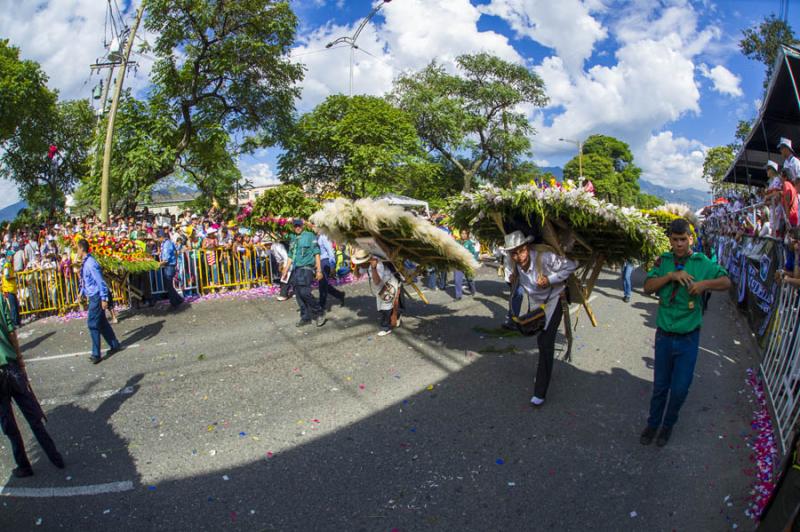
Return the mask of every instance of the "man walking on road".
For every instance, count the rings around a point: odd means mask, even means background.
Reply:
[[[164,223],[164,226],[159,234],[161,241],[160,256],[160,260],[163,284],[168,296],[172,308],[176,308],[183,303],[183,299],[177,292],[174,285],[174,280],[177,268],[177,256],[176,247],[173,241],[170,237],[168,225]]]
[[[285,267],[287,271],[291,271],[290,283],[293,287],[301,314],[301,320],[295,325],[299,327],[309,324],[314,319],[318,328],[326,323],[325,313],[312,293],[311,286],[314,279],[320,281],[323,276],[320,257],[320,250],[314,233],[304,230],[304,220],[295,218],[293,225],[295,236],[291,243],[287,263]]]
[[[34,474],[24,446],[24,442],[14,416],[11,401],[15,402],[30,426],[31,430],[50,461],[59,469],[65,468],[63,457],[58,451],[43,422],[46,418],[31,388],[20,349],[14,323],[11,317],[7,303],[0,297],[0,426],[4,434],[9,438],[13,455],[17,466],[12,473],[17,478],[29,477]]]
[[[109,355],[119,350],[121,346],[114,333],[104,313],[108,306],[108,301],[111,295],[105,282],[99,265],[93,256],[89,253],[89,242],[83,239],[78,241],[77,249],[78,255],[82,262],[80,282],[80,294],[89,300],[87,323],[92,341],[92,354],[90,359],[95,365],[102,360],[101,345],[101,335],[110,346]]]
[[[340,301],[341,305],[344,305],[345,293],[333,286],[329,282],[329,278],[336,262],[336,257],[335,252],[328,237],[323,234],[318,234],[317,238],[317,242],[320,249],[320,259],[323,275],[319,282],[319,303],[321,308],[325,311],[327,302],[327,296],[331,295]]]
[[[649,445],[658,433],[657,446],[664,446],[669,440],[680,409],[688,394],[698,354],[704,293],[711,290],[722,291],[729,289],[731,283],[726,270],[703,254],[691,252],[693,240],[689,222],[682,217],[671,222],[669,236],[672,251],[662,255],[648,273],[644,288],[645,294],[657,293],[660,301],[658,310],[655,343],[654,384],[647,424],[640,437],[640,444]]]

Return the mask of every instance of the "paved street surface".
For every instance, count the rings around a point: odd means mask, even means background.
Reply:
[[[127,316],[115,329],[128,348],[95,367],[86,359],[90,344],[84,321],[33,323],[20,330],[32,382],[49,416],[48,427],[69,464],[64,472],[50,466],[21,420],[36,474],[29,479],[11,479],[12,460],[7,439],[0,438],[0,530],[165,531],[236,530],[477,530],[722,530],[753,527],[742,512],[750,489],[748,435],[753,406],[744,382],[746,368],[756,365],[749,333],[723,293],[712,296],[694,383],[669,445],[642,447],[637,440],[645,421],[651,387],[656,301],[637,292],[630,304],[623,304],[616,274],[607,271],[599,281],[592,304],[601,324],[595,330],[580,311],[572,364],[557,361],[546,406],[534,411],[529,405],[537,357],[534,339],[497,337],[480,330],[498,328],[506,307],[505,285],[485,266],[478,280],[479,295],[453,302],[452,292],[428,292],[429,306],[412,299],[401,329],[385,338],[377,337],[375,302],[364,283],[347,286],[346,307],[333,306],[327,326],[296,328],[296,303],[271,299],[221,300],[196,303],[176,314],[158,308]],[[637,270],[635,280],[640,288],[644,275]]]

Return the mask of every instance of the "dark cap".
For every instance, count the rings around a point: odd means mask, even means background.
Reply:
[[[295,218],[293,222],[293,226],[297,227],[301,227],[304,225],[304,221],[301,219],[299,218]]]

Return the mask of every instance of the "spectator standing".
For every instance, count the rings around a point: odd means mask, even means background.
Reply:
[[[783,168],[789,172],[788,180],[793,183],[800,177],[800,160],[798,160],[794,153],[791,140],[787,138],[781,138],[778,145],[778,148],[781,154],[784,159],[783,164]]]
[[[26,371],[15,328],[5,301],[0,298],[0,425],[4,434],[9,438],[13,455],[17,466],[11,473],[18,478],[28,477],[34,474],[32,466],[28,458],[23,439],[16,422],[11,404],[12,400],[16,403],[29,425],[40,446],[53,465],[60,469],[65,467],[64,461],[43,423],[46,417],[32,390]]]
[[[17,298],[17,284],[13,261],[14,252],[10,249],[6,252],[6,256],[3,265],[3,271],[2,286],[3,294],[7,301],[11,320],[15,328],[21,326],[19,302]]]
[[[170,237],[170,232],[168,227],[163,227],[159,234],[161,243],[160,250],[160,260],[163,283],[173,310],[183,303],[183,299],[177,292],[174,285],[174,281],[177,270],[177,253],[175,244]]]

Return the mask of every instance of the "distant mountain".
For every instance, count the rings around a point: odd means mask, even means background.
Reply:
[[[563,169],[560,167],[539,167],[542,173],[552,173],[560,182],[563,178]]]
[[[656,196],[667,202],[676,203],[682,203],[687,205],[694,210],[699,209],[711,203],[711,197],[710,193],[701,190],[689,188],[683,189],[673,189],[654,184],[642,179],[639,181],[641,192],[651,194]]]
[[[0,221],[10,221],[14,219],[19,211],[27,207],[27,203],[23,200],[16,203],[10,205],[4,208],[0,209]]]

